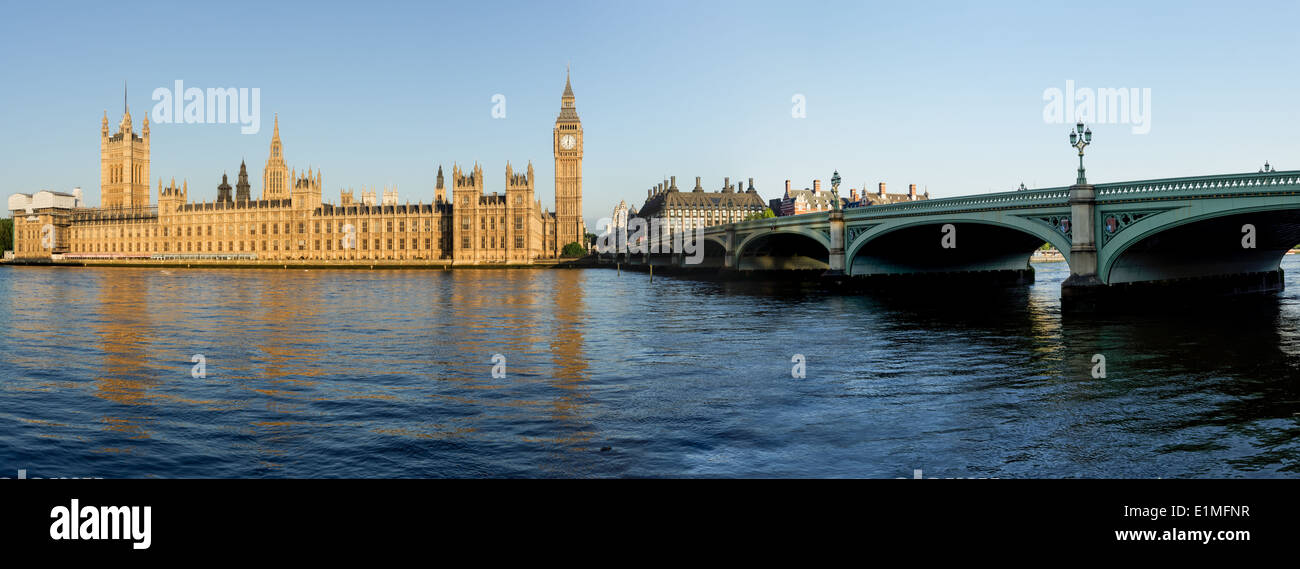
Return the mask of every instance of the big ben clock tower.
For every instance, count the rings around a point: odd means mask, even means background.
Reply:
[[[585,245],[585,225],[582,213],[582,177],[583,133],[581,123],[576,111],[574,94],[566,70],[566,83],[561,102],[561,109],[554,128],[553,151],[555,162],[555,178],[556,254],[566,245],[575,242]]]

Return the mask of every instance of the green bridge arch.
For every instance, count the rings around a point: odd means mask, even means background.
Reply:
[[[738,236],[739,242],[731,254],[735,263],[739,266],[743,254],[750,245],[761,239],[787,235],[799,235],[810,238],[825,248],[828,255],[831,249],[830,237],[824,227],[784,224],[778,225],[774,224],[765,230],[760,230],[748,233],[742,237]]]
[[[974,212],[966,214],[947,214],[919,217],[860,222],[849,226],[851,232],[855,226],[866,228],[849,243],[845,250],[845,271],[853,277],[854,260],[862,249],[880,237],[905,229],[932,226],[937,229],[946,224],[975,224],[998,227],[1014,230],[1041,240],[1052,245],[1063,255],[1065,261],[1069,264],[1071,247],[1069,238],[1046,222],[1017,215],[1010,215],[1003,212]],[[1033,214],[1037,217],[1051,217],[1048,213],[1040,212]],[[1055,216],[1068,217],[1068,212],[1055,212]],[[960,247],[960,233],[958,237]]]
[[[1274,214],[1289,213],[1296,223],[1300,223],[1300,216],[1295,197],[1279,195],[1253,198],[1225,208],[1219,200],[1188,200],[1174,207],[1150,214],[1121,229],[1100,247],[1098,253],[1098,276],[1104,282],[1113,284],[1113,272],[1117,264],[1132,247],[1148,239],[1184,227],[1213,220],[1257,214]],[[1300,242],[1300,234],[1295,233],[1299,228],[1290,232],[1277,230],[1257,223],[1257,229],[1273,229],[1270,234],[1277,236],[1278,242],[1262,244],[1267,248],[1258,252],[1258,256],[1273,259],[1266,264],[1254,268],[1261,270],[1277,270],[1286,251]],[[1101,234],[1105,232],[1105,221],[1108,217],[1125,213],[1121,208],[1102,207],[1098,214],[1099,238],[1106,239]],[[1237,244],[1242,235],[1238,231],[1220,236],[1223,241]],[[1205,258],[1206,263],[1222,263],[1223,259]]]

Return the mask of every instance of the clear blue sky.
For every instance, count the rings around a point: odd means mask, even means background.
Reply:
[[[242,135],[236,125],[154,125],[151,177],[189,179],[192,198],[213,199],[222,171],[234,174],[245,157],[258,195],[275,113],[279,113],[286,157],[292,167],[323,169],[326,200],[336,200],[339,187],[396,184],[404,200],[431,200],[437,165],[482,163],[489,191],[503,189],[505,163],[535,162],[542,204],[553,206],[551,134],[568,62],[585,131],[585,216],[600,219],[622,198],[640,204],[648,187],[670,174],[689,187],[698,174],[708,189],[718,189],[724,176],[756,179],[763,198],[778,197],[786,178],[802,188],[839,170],[848,188],[885,182],[896,192],[915,182],[937,197],[1072,183],[1076,163],[1063,124],[1045,124],[1043,91],[1073,80],[1079,88],[1151,88],[1151,131],[1138,136],[1126,125],[1098,124],[1087,160],[1091,182],[1256,170],[1267,159],[1282,169],[1299,168],[1300,78],[1293,71],[1300,49],[1294,28],[1300,5],[1293,2],[968,2],[573,2],[325,3],[7,3],[0,26],[3,87],[0,91],[0,194],[82,186],[90,203],[99,203],[99,120],[106,109],[113,125],[119,120],[125,79],[137,128],[154,89],[183,79],[188,87],[260,87],[263,125],[258,135]],[[492,119],[492,95],[507,96],[507,119]],[[790,117],[794,93],[807,97],[807,119]]]

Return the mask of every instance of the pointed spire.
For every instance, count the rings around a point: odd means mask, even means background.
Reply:
[[[564,92],[562,96],[565,98],[573,98],[574,96],[573,91],[571,85],[570,76],[570,72],[568,64],[566,64],[566,83]]]
[[[279,139],[278,118],[278,113],[275,113],[274,118],[274,126],[273,139]]]

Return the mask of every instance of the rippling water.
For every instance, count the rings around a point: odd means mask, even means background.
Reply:
[[[911,296],[845,295],[794,285],[705,282],[600,270],[317,271],[44,268],[0,267],[5,332],[0,350],[0,476],[59,477],[831,476],[904,477],[921,468],[927,477],[1109,477],[1290,476],[1300,470],[1300,281],[1300,260],[1287,258],[1288,292],[1251,301],[1194,302],[1162,312],[1061,317],[1058,299],[1065,264],[1041,264],[1032,287],[995,292],[962,290]],[[790,377],[794,353],[807,357],[807,378]],[[1093,354],[1106,356],[1107,378],[1091,378]],[[206,358],[206,378],[191,377],[194,353]],[[505,378],[494,379],[492,357],[506,356]]]

